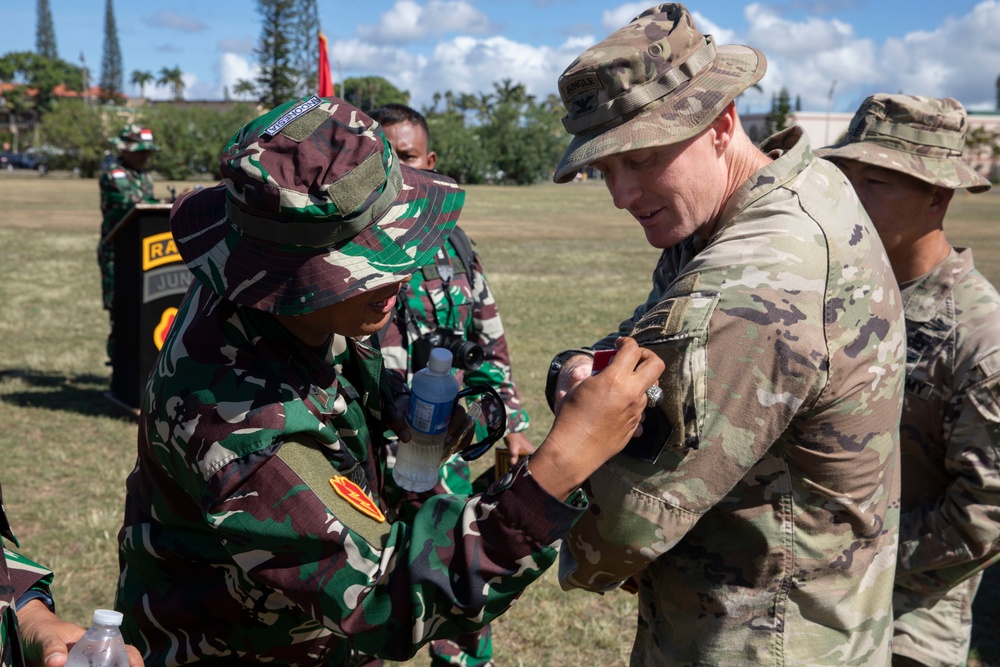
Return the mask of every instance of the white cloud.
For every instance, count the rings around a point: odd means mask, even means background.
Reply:
[[[695,27],[703,34],[708,35],[712,35],[717,45],[731,44],[739,41],[736,37],[735,31],[723,28],[697,11],[692,11],[692,16],[695,22]]]
[[[905,92],[919,95],[956,97],[971,108],[995,108],[995,78],[1000,72],[996,55],[1000,50],[1000,0],[985,0],[964,16],[946,19],[941,25],[931,30],[916,31],[899,38],[889,38],[881,46],[855,35],[852,27],[838,20],[813,18],[792,22],[759,4],[748,5],[743,12],[750,26],[745,35],[734,35],[731,41],[756,46],[768,57],[768,71],[761,83],[765,93],[754,112],[766,111],[771,94],[786,86],[793,97],[800,96],[805,110],[826,110],[831,86],[835,81],[833,107],[837,111],[854,111],[865,97],[877,92]]]
[[[218,81],[217,87],[220,91],[223,86],[227,87],[231,98],[235,98],[233,90],[238,80],[242,79],[251,81],[255,80],[259,72],[259,64],[251,63],[239,53],[222,53],[217,63],[216,70]]]
[[[409,91],[411,105],[418,109],[433,104],[433,93],[489,93],[493,91],[493,83],[506,79],[523,84],[529,94],[542,98],[556,92],[557,77],[579,53],[593,43],[593,37],[574,37],[556,48],[523,44],[501,37],[478,38],[464,36],[438,43],[427,56],[414,56],[393,48],[376,46],[355,41],[331,44],[331,58],[336,61],[341,58],[345,67],[384,77],[400,89]]]
[[[172,10],[164,10],[145,20],[146,25],[156,28],[168,28],[185,32],[200,32],[206,30],[206,25],[196,18],[182,15]]]
[[[831,20],[812,18],[799,22],[790,21],[782,18],[772,9],[759,4],[749,4],[743,12],[751,27],[746,37],[749,44],[766,46],[769,55],[788,55],[795,58],[805,53],[826,51],[839,48],[853,39],[853,30],[851,26],[835,19]]]
[[[424,7],[413,0],[397,0],[390,11],[383,13],[376,24],[360,25],[356,28],[358,37],[379,44],[405,44],[413,42],[423,42],[449,33],[488,34],[496,29],[489,16],[463,0],[430,0]]]
[[[633,2],[624,4],[612,9],[603,11],[601,15],[601,26],[606,37],[629,23],[639,14],[651,6],[648,2],[641,1],[639,2]]]
[[[996,109],[996,83],[1000,68],[1000,0],[988,0],[977,4],[970,13],[957,18],[949,18],[935,30],[910,33],[902,38],[887,39],[883,49],[881,66],[894,73],[892,88],[883,92],[897,92],[944,97],[955,97],[972,109]]]
[[[253,37],[247,37],[242,39],[237,39],[229,38],[223,39],[218,42],[217,47],[222,53],[251,54],[255,46]]]

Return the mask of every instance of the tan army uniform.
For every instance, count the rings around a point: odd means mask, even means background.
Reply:
[[[631,665],[886,665],[889,660],[892,621],[891,600],[897,545],[899,485],[896,430],[903,392],[904,335],[900,296],[878,237],[845,178],[833,165],[815,159],[800,129],[793,128],[773,137],[765,148],[776,161],[757,172],[734,193],[708,242],[690,239],[664,252],[649,300],[620,326],[666,361],[663,403],[645,421],[646,434],[591,477],[592,507],[571,532],[563,547],[560,574],[563,586],[608,592],[630,577],[638,578],[639,618]],[[596,346],[608,347],[612,335]]]
[[[955,99],[879,93],[868,97],[859,107],[844,138],[838,144],[816,151],[845,170],[879,231],[885,230],[887,250],[901,281],[907,332],[907,378],[900,432],[902,507],[896,586],[893,598],[895,625],[893,642],[894,662],[942,667],[965,664],[970,647],[972,607],[983,569],[996,559],[1000,543],[1000,479],[997,474],[1000,439],[1000,295],[974,267],[971,250],[951,248],[944,235],[943,223],[953,191],[985,192],[991,184],[961,159],[969,126],[966,110]],[[921,205],[899,214],[885,202],[894,202],[892,187],[901,187]],[[879,170],[896,172],[930,187],[917,190],[890,176],[887,181]],[[907,262],[919,261],[917,272]]]
[[[963,665],[969,650],[972,603],[986,565],[990,562],[1000,535],[1000,402],[1000,293],[973,267],[972,250],[964,249],[953,253],[930,273],[903,289],[908,342],[906,396],[900,429],[903,485],[899,556],[894,604],[897,614],[893,651],[929,665]]]

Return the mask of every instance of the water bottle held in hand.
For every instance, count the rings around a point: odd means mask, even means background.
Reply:
[[[93,624],[68,653],[66,667],[128,667],[128,656],[120,628],[123,616],[120,612],[104,609],[96,609],[93,615]]]
[[[411,393],[407,416],[407,421],[412,437],[409,443],[400,442],[393,470],[393,478],[401,488],[416,492],[429,490],[435,485],[446,444],[445,440],[459,385],[452,373],[452,353],[446,348],[433,348],[426,367],[415,374],[411,386]]]

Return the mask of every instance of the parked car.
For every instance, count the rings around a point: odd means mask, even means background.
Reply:
[[[0,168],[8,170],[19,169],[29,169],[37,171],[40,175],[44,175],[47,171],[44,160],[38,156],[27,153],[4,152],[0,154]]]

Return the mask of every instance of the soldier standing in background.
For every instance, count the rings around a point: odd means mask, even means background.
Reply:
[[[440,345],[467,350],[468,354],[455,353],[456,377],[467,386],[486,384],[495,388],[503,400],[507,410],[507,432],[504,438],[513,465],[522,456],[533,452],[534,448],[524,434],[529,424],[529,416],[522,406],[512,374],[504,327],[481,262],[464,230],[457,225],[448,240],[437,252],[432,261],[417,271],[399,294],[393,319],[380,334],[380,345],[386,366],[403,374],[409,384],[414,373],[425,365],[433,341]],[[429,133],[424,115],[405,105],[391,104],[373,110],[370,117],[379,122],[402,163],[416,169],[434,170],[437,160],[437,154],[429,149]],[[466,667],[481,667],[492,664],[491,629],[487,626],[478,632],[434,642],[429,645],[433,666],[462,665]],[[441,468],[438,484],[430,491],[418,494],[397,489],[390,502],[397,506],[403,518],[411,519],[426,497],[442,493],[469,495],[473,492],[469,464],[458,455],[452,455]],[[391,475],[387,475],[387,485],[394,487]],[[464,362],[474,358],[474,365]]]
[[[970,646],[973,601],[985,569],[1000,552],[1000,294],[974,266],[971,248],[953,248],[945,237],[943,222],[956,188],[978,193],[988,190],[991,184],[961,159],[969,123],[964,108],[955,100],[878,93],[864,100],[842,141],[816,153],[836,163],[850,180],[883,241],[902,294],[907,334],[907,379],[900,430],[902,508],[894,598],[893,665],[940,667],[965,665]]]
[[[109,139],[112,148],[102,164],[99,182],[102,219],[97,255],[101,275],[102,301],[104,309],[108,311],[112,327],[107,343],[107,352],[109,359],[113,359],[114,344],[113,339],[114,252],[113,243],[105,243],[104,239],[115,226],[137,203],[159,203],[153,196],[153,182],[145,167],[153,151],[159,150],[149,129],[135,124],[123,127],[118,136]]]
[[[764,76],[765,59],[755,48],[720,44],[699,32],[685,6],[669,3],[653,7],[578,57],[561,75],[558,86],[567,111],[562,123],[574,135],[555,173],[556,182],[568,182],[587,164],[599,169],[617,207],[631,212],[652,246],[663,249],[648,300],[618,327],[665,361],[662,404],[647,411],[642,434],[591,476],[587,486],[592,505],[563,542],[559,575],[563,585],[605,593],[624,585],[638,592],[638,618],[631,665],[887,665],[890,657],[892,591],[899,518],[898,425],[903,393],[905,338],[899,293],[880,240],[846,178],[833,165],[814,157],[802,128],[792,127],[771,137],[758,149],[743,130],[733,99]],[[546,392],[557,402],[563,389],[592,376],[591,352],[571,351],[555,359]],[[593,347],[607,348],[618,332]]]

